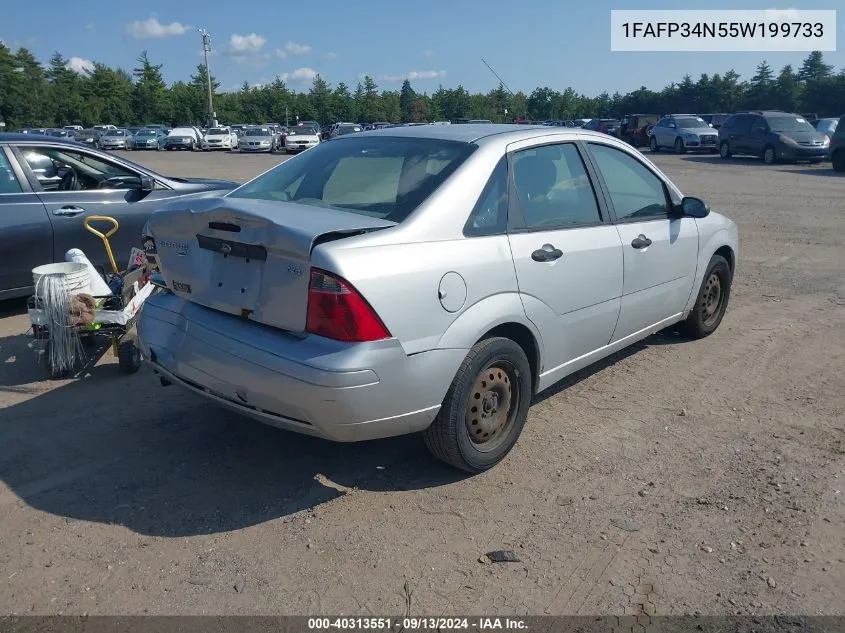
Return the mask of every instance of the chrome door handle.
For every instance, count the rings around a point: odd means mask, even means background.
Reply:
[[[53,215],[64,217],[74,217],[79,215],[85,213],[85,209],[78,207],[69,205],[53,211]]]
[[[547,262],[556,260],[563,256],[563,252],[559,249],[549,244],[545,244],[542,248],[534,251],[531,256],[534,261],[541,262]]]
[[[652,244],[652,240],[641,234],[631,242],[631,246],[636,249],[642,249],[646,248]]]

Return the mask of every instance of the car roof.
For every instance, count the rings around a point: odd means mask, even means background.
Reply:
[[[0,133],[0,143],[42,143],[46,140],[55,143],[73,145],[78,146],[83,144],[66,137],[59,137],[28,133]]]
[[[483,139],[500,140],[512,142],[544,136],[551,136],[570,135],[574,138],[578,135],[587,135],[602,139],[606,139],[608,135],[579,128],[566,128],[537,125],[497,124],[460,124],[456,125],[435,125],[396,127],[367,131],[366,136],[425,138],[473,143]]]

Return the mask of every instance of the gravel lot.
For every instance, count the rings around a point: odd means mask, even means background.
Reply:
[[[355,445],[333,445],[239,419],[172,387],[163,389],[147,369],[129,378],[119,375],[110,354],[83,379],[46,383],[29,346],[23,302],[0,303],[0,613],[77,614],[384,614],[428,614],[845,613],[845,506],[845,275],[843,194],[845,181],[825,166],[764,166],[758,161],[658,154],[654,160],[690,195],[701,195],[740,224],[740,263],[727,316],[714,336],[692,343],[663,332],[538,397],[518,445],[505,462],[486,474],[468,479],[431,460],[415,436]],[[170,175],[247,179],[285,157],[135,152],[129,157]],[[482,564],[478,556],[497,549],[514,549],[521,563]]]

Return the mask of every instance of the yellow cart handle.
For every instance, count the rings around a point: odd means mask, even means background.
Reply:
[[[100,238],[103,242],[112,268],[114,273],[120,274],[108,239],[117,232],[119,228],[119,223],[114,217],[91,215],[84,218],[84,226],[89,232]],[[108,222],[112,224],[111,229],[104,233],[91,226],[91,222],[97,221]]]

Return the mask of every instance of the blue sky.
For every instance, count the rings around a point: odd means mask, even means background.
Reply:
[[[131,69],[139,53],[146,48],[154,63],[162,63],[166,81],[187,79],[202,59],[199,26],[212,33],[211,69],[224,91],[235,89],[245,80],[258,85],[280,74],[293,89],[306,89],[317,72],[333,85],[343,81],[353,87],[363,74],[371,74],[382,89],[396,89],[407,76],[418,91],[432,92],[441,84],[450,87],[461,84],[470,91],[488,91],[498,82],[480,60],[483,56],[514,91],[546,86],[561,90],[568,86],[593,97],[604,90],[626,92],[643,85],[657,90],[688,73],[694,78],[734,68],[744,79],[751,76],[757,63],[765,57],[776,70],[788,62],[797,67],[807,53],[610,53],[610,9],[762,9],[773,8],[842,9],[837,17],[839,41],[845,39],[845,4],[840,0],[792,0],[792,4],[775,5],[772,0],[712,1],[704,4],[678,0],[592,0],[588,2],[539,0],[523,3],[494,0],[428,0],[424,2],[372,0],[360,3],[320,0],[298,3],[241,0],[235,3],[216,0],[151,0],[143,3],[94,0],[75,2],[45,0],[35,3],[9,0],[1,11],[0,38],[13,49],[24,45],[45,62],[56,49],[80,68],[93,61]],[[825,59],[839,70],[845,63],[842,45],[837,52],[825,53]]]

